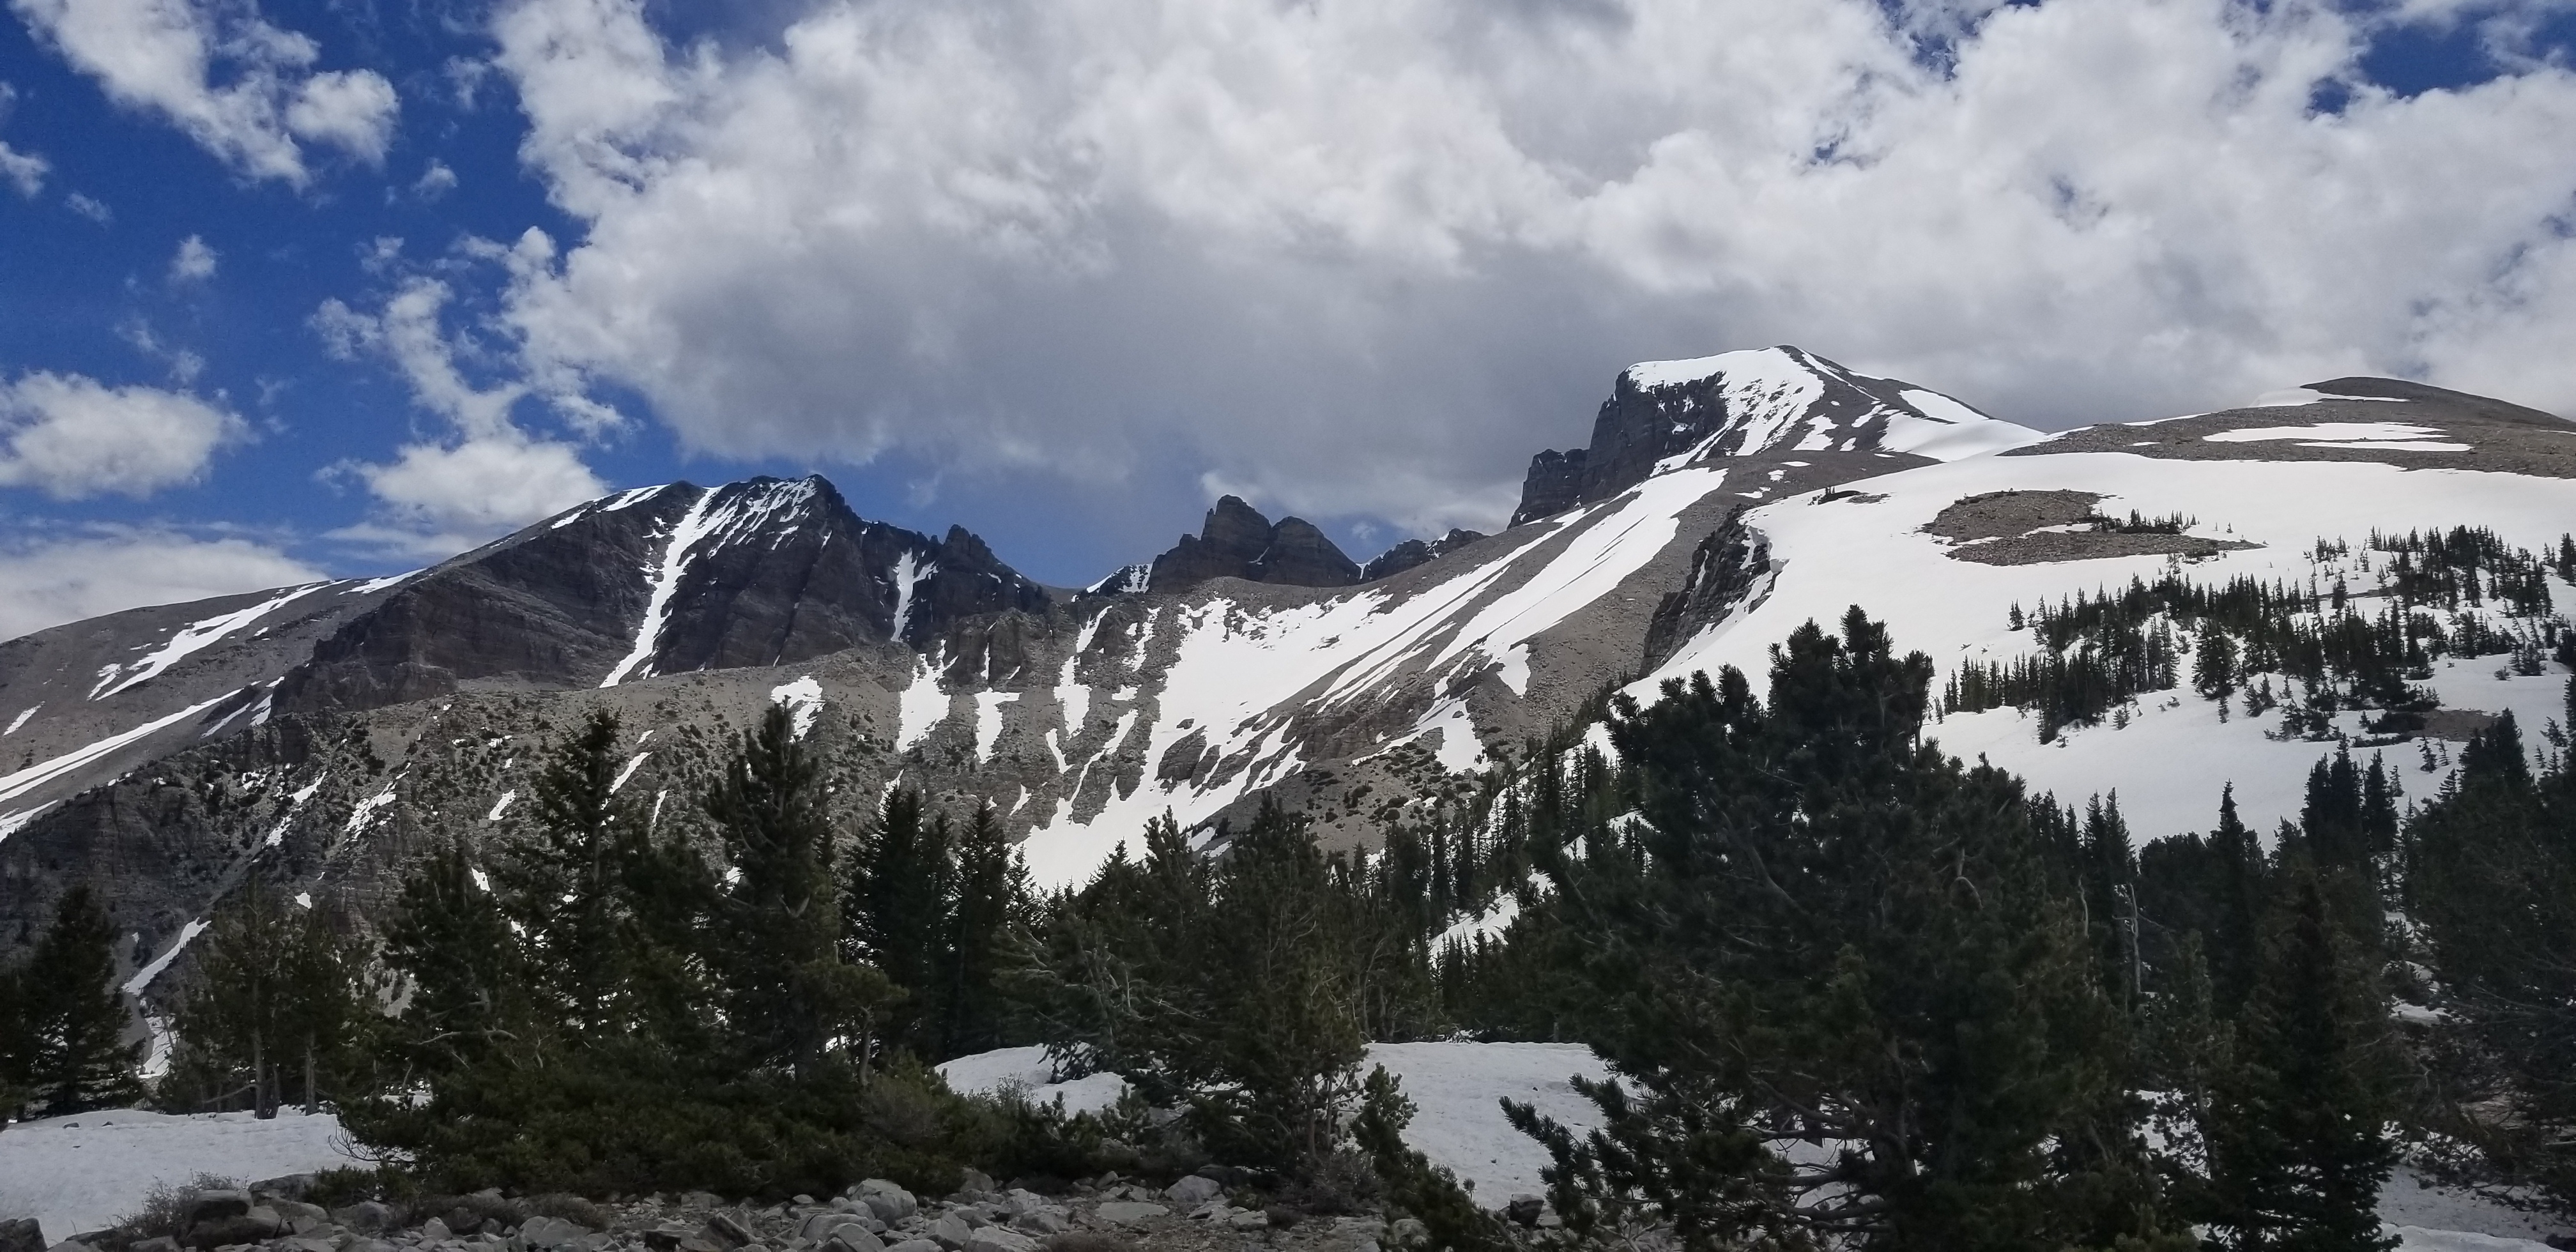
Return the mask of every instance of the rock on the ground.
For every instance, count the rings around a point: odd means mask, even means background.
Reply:
[[[972,1231],[965,1246],[965,1252],[1038,1252],[1039,1245],[1034,1239],[999,1226],[983,1226]]]
[[[45,1246],[39,1221],[33,1218],[21,1218],[12,1220],[0,1220],[0,1252],[44,1252]]]
[[[1224,1188],[1214,1180],[1195,1174],[1180,1179],[1165,1190],[1165,1196],[1180,1205],[1193,1207],[1214,1199],[1223,1193]]]
[[[1139,1225],[1151,1219],[1168,1216],[1171,1210],[1163,1204],[1133,1201],[1109,1201],[1096,1206],[1095,1213],[1101,1220],[1124,1226]]]

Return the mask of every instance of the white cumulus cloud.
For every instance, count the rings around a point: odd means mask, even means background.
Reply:
[[[346,359],[382,358],[403,375],[417,404],[447,420],[449,438],[404,444],[389,463],[346,463],[328,472],[361,480],[377,501],[369,520],[333,533],[335,537],[411,557],[433,559],[455,553],[607,490],[570,443],[530,435],[513,421],[512,409],[532,392],[528,385],[510,380],[483,386],[468,378],[457,357],[477,347],[448,330],[442,316],[454,293],[445,282],[416,276],[403,282],[375,313],[364,312],[335,299],[324,302],[312,323],[331,352]]]
[[[110,98],[126,106],[158,113],[239,172],[254,179],[276,178],[301,187],[310,177],[303,144],[328,143],[370,163],[382,160],[399,106],[391,83],[374,70],[316,71],[320,48],[310,37],[270,24],[251,3],[221,3],[214,0],[11,0],[11,6],[38,38],[100,84]]]
[[[198,235],[191,235],[182,241],[174,255],[169,268],[169,278],[174,283],[198,282],[212,278],[218,268],[219,254]]]
[[[1739,0],[1004,0],[970,6],[815,3],[775,39],[734,51],[668,45],[638,0],[513,0],[495,20],[499,65],[531,125],[521,155],[580,229],[574,239],[524,239],[507,310],[528,376],[632,389],[693,449],[741,458],[914,456],[961,481],[1055,474],[1113,504],[1133,466],[1163,457],[1311,514],[1489,522],[1531,450],[1580,441],[1613,373],[1626,362],[1788,341],[2045,426],[2186,411],[2337,373],[2396,373],[2576,410],[2576,381],[2548,346],[2576,333],[2576,163],[2576,73],[2534,60],[2485,85],[2400,98],[2365,80],[2360,58],[2392,16],[2295,1],[2053,0],[2043,4]]]
[[[0,486],[35,488],[61,500],[112,494],[141,498],[161,489],[200,480],[220,447],[247,436],[246,426],[237,416],[193,395],[144,386],[113,387],[81,375],[37,371],[0,386]]]
[[[265,543],[239,537],[204,537],[157,528],[107,527],[77,532],[14,537],[0,543],[0,638],[12,638],[58,624],[147,605],[172,603],[319,580],[324,574]]]

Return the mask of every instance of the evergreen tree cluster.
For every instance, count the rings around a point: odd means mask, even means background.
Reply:
[[[115,987],[115,926],[90,889],[84,884],[64,893],[48,926],[23,961],[0,966],[0,1122],[28,1114],[51,1116],[134,1103],[143,1093],[134,1071],[140,1059],[141,1045],[120,1042],[132,1019]]]
[[[653,810],[621,794],[622,732],[613,717],[599,713],[549,752],[525,821],[487,860],[450,840],[416,865],[384,930],[383,959],[399,1009],[378,1032],[374,1095],[342,1101],[343,1116],[364,1142],[407,1153],[438,1185],[462,1191],[493,1184],[599,1193],[701,1187],[741,1194],[832,1191],[868,1172],[940,1182],[957,1170],[962,1110],[921,1063],[1010,1041],[1017,1026],[997,987],[1030,906],[1025,881],[989,810],[977,813],[962,840],[909,789],[889,790],[873,823],[845,833],[828,818],[823,772],[781,708],[737,740],[691,819],[655,823]]]
[[[2062,727],[2094,725],[2143,695],[2179,688],[2187,671],[2193,692],[2225,707],[2241,692],[2248,717],[2288,704],[2284,731],[2291,737],[2330,738],[2322,718],[2345,708],[2380,710],[2374,729],[2393,739],[2419,728],[2432,699],[2419,685],[2438,658],[2510,654],[2512,668],[2529,675],[2576,640],[2553,610],[2546,576],[2575,569],[2576,536],[2563,536],[2557,551],[2543,555],[2510,546],[2490,530],[2461,527],[2449,532],[2374,533],[2358,558],[2342,541],[2319,541],[2313,556],[2324,573],[2304,585],[2239,576],[2213,588],[2173,568],[2152,582],[2134,576],[2127,586],[2009,610],[2012,628],[2029,630],[2041,650],[2015,659],[1967,661],[1945,681],[1935,715],[2014,707],[2036,714],[2042,743],[2053,740]]]
[[[2569,679],[2566,721],[2548,727],[2557,750],[2541,753],[2538,770],[2509,713],[2478,734],[2458,755],[2459,771],[2405,828],[2402,904],[2419,933],[2439,1006],[2456,1025],[2464,1046],[2440,1068],[2448,1107],[2459,1115],[2442,1128],[2473,1142],[2570,1209],[2576,1209],[2576,776],[2565,754],[2565,725],[2576,725],[2576,678]]]

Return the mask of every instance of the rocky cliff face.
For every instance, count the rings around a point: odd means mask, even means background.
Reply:
[[[1786,457],[1809,452],[1895,452],[1943,460],[2035,441],[2039,433],[1993,419],[1953,399],[1904,382],[1857,374],[1825,358],[1787,346],[1681,361],[1640,363],[1622,372],[1596,416],[1589,447],[1534,457],[1513,526],[1580,504],[1605,500],[1659,473],[1720,458]]]
[[[1146,586],[1153,592],[1177,592],[1213,578],[1228,577],[1292,587],[1343,587],[1361,581],[1361,569],[1314,525],[1293,516],[1274,524],[1242,499],[1228,494],[1207,512],[1200,535],[1186,536],[1152,563]]]
[[[813,477],[794,481],[756,479],[709,489],[683,483],[611,496],[452,561],[392,593],[383,605],[342,627],[278,686],[276,708],[289,713],[360,709],[451,694],[465,687],[609,685],[662,673],[788,664],[874,641],[925,642],[965,617],[1002,611],[1043,612],[1050,600],[1044,590],[1001,563],[978,537],[956,527],[942,540],[858,517],[828,481]]]
[[[1443,538],[1430,541],[1411,539],[1398,543],[1362,566],[1359,582],[1375,582],[1431,562],[1488,537],[1482,532],[1453,527]]]

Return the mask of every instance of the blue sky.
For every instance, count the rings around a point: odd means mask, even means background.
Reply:
[[[1223,490],[1322,522],[1359,558],[1407,535],[1500,521],[1532,451],[1581,442],[1612,375],[1627,362],[1789,342],[2046,427],[2191,410],[2336,373],[2399,373],[2575,412],[2576,5],[2552,3],[2255,6],[2212,0],[1798,0],[1373,0],[978,0],[932,5],[9,0],[0,61],[0,635],[134,604],[423,564],[606,486],[824,471],[869,515],[932,531],[962,522],[1040,580],[1079,584],[1163,547]]]

